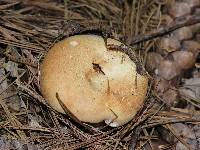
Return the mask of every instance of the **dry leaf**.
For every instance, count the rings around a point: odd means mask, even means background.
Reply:
[[[163,59],[163,58],[159,53],[153,52],[149,52],[147,56],[146,65],[148,67],[146,67],[149,72],[152,71],[158,67],[160,63]]]
[[[173,32],[173,34],[178,40],[182,41],[183,40],[187,40],[192,38],[193,37],[193,33],[192,32],[191,27],[184,27],[179,29],[178,29]]]
[[[189,51],[175,51],[177,52],[173,52],[172,55],[174,59],[174,60],[178,66],[179,67],[182,69],[189,69],[193,67],[196,61],[196,59],[193,53]]]
[[[163,95],[163,97],[162,97],[165,102],[170,106],[175,106],[177,102],[178,96],[178,91],[172,89],[168,89]]]
[[[157,71],[158,75],[162,77],[167,80],[170,80],[177,76],[181,73],[181,69],[180,68],[174,61],[168,60],[162,60],[160,64]]]
[[[176,2],[172,5],[171,6],[168,11],[168,15],[169,14],[174,18],[182,17],[183,16],[187,15],[191,13],[191,9],[189,5],[186,3],[180,2]]]
[[[185,96],[186,97],[193,98],[191,99],[199,100],[200,103],[200,78],[193,78],[185,80],[183,85],[179,90],[180,94]]]
[[[193,150],[197,150],[197,147],[199,147],[199,144],[198,144],[196,136],[194,130],[190,127],[189,126],[182,123],[177,123],[170,125],[173,126],[174,129],[176,129],[176,133],[190,146]],[[176,145],[176,150],[188,150],[179,140],[178,143]]]
[[[175,37],[164,37],[166,38],[162,38],[160,42],[160,48],[166,50],[168,52],[172,52],[180,49],[181,48],[180,41]]]

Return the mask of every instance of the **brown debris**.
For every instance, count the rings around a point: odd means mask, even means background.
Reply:
[[[178,91],[177,91],[173,89],[168,89],[165,93],[164,91],[163,97],[162,97],[164,102],[168,105],[171,106],[176,106],[176,104],[178,97],[179,94]]]
[[[167,51],[168,52],[172,52],[180,49],[181,48],[180,41],[179,42],[178,38],[174,37],[165,37],[167,38],[162,38],[160,44],[160,48]]]
[[[196,134],[198,135],[199,134],[194,132],[192,128],[188,126],[183,124],[184,123],[177,123],[172,125],[170,125],[174,128],[172,129],[176,129],[176,134],[181,137],[183,141],[178,141],[178,143],[176,145],[176,150],[187,150],[188,148],[192,150],[199,149],[199,145],[197,139]]]
[[[200,1],[198,0],[183,0],[183,2],[186,2],[191,8],[195,7],[199,7],[200,5]]]
[[[158,69],[158,67],[160,63],[163,59],[163,58],[159,53],[153,52],[149,52],[147,56],[146,63],[147,67],[146,67],[150,73],[151,72],[154,71],[157,67]]]
[[[161,61],[159,66],[158,67],[157,74],[167,80],[170,80],[177,76],[181,73],[181,69],[175,61],[169,60],[165,60]]]
[[[179,2],[174,2],[176,3],[172,4],[172,7],[171,5],[168,11],[168,14],[172,16],[173,18],[177,18],[180,17],[185,16],[191,13],[191,9],[189,5],[187,3]]]
[[[184,82],[183,86],[179,89],[181,95],[185,96],[183,97],[188,97],[188,98],[196,100],[200,99],[200,77],[196,77],[189,79],[185,79]]]
[[[196,41],[192,40],[188,41],[184,41],[182,44],[182,50],[187,51],[189,51],[193,53],[194,54],[194,58],[196,59],[200,51],[200,43]]]
[[[156,69],[154,65],[156,78],[159,78],[154,81],[160,81],[156,85],[155,90],[160,94],[158,94],[165,102],[165,99],[172,100],[171,104],[173,104],[173,100],[176,104],[177,95],[179,98],[179,92],[177,92],[173,98],[173,94],[168,94],[170,87],[171,89],[174,85],[177,87],[180,83],[179,79],[183,76],[190,76],[191,74],[188,70],[198,66],[197,60],[199,53],[200,48],[199,47],[199,42],[196,40],[199,39],[196,35],[198,35],[199,27],[199,23],[195,24],[190,26],[185,26],[174,31],[169,35],[162,38],[158,42],[160,47],[156,51],[157,55],[163,55],[164,59],[157,62],[159,64]],[[176,1],[172,2],[167,5],[167,12],[163,17],[164,22],[165,26],[169,27],[176,22],[192,17],[199,16],[198,13],[199,1],[193,0],[191,1],[185,0],[181,1]],[[161,95],[160,91],[164,92]],[[172,86],[172,83],[176,83],[174,84]],[[195,105],[197,103],[192,103]],[[153,62],[155,61],[150,60]]]
[[[165,14],[165,15],[162,16],[162,19],[165,25],[171,25],[169,24],[173,23],[173,18],[170,16]]]
[[[169,81],[166,80],[158,76],[158,78],[157,76],[154,83],[154,87],[157,92],[158,93],[160,94],[158,95],[162,95],[165,91],[169,89],[170,85]]]
[[[184,27],[179,29],[176,30],[176,32],[175,30],[173,34],[179,41],[191,39],[193,37],[193,33],[192,32],[191,27]]]
[[[196,61],[195,55],[191,52],[189,51],[176,51],[172,53],[173,58],[176,63],[178,66],[178,68],[185,69],[189,69],[193,67]]]

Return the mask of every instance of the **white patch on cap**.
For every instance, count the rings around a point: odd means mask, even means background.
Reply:
[[[79,44],[77,41],[72,41],[71,40],[70,45],[75,47],[76,46]]]
[[[108,120],[105,120],[105,123],[111,127],[118,127],[120,125],[116,122],[112,122],[114,121],[110,119],[106,119]]]

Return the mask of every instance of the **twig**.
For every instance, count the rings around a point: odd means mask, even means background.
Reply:
[[[35,52],[39,52],[44,51],[44,49],[38,46],[36,46],[33,44],[27,43],[23,43],[12,41],[10,41],[0,38],[0,43],[5,44],[11,45],[17,47],[24,48]]]
[[[69,18],[68,7],[68,0],[64,0],[64,19],[65,23]]]
[[[135,150],[136,149],[137,141],[138,141],[141,130],[141,125],[140,125],[133,130],[131,135],[130,146],[129,150]]]
[[[21,57],[18,57],[10,55],[11,54],[4,53],[5,56],[9,59],[14,62],[23,64],[28,65],[32,67],[37,68],[38,64],[37,62],[30,59],[25,58]]]
[[[36,131],[45,132],[52,133],[54,131],[55,133],[54,129],[50,128],[50,129],[42,127],[38,127],[36,128],[28,126],[22,126],[24,125],[20,126],[14,126],[11,125],[7,126],[0,126],[0,128],[5,128],[15,130],[27,130]]]
[[[167,124],[166,125],[166,126],[177,139],[189,150],[193,150],[192,149],[188,143],[186,143],[182,137],[181,138],[179,134],[178,136],[178,132],[177,134],[175,130],[171,125]]]
[[[200,16],[187,16],[189,17],[185,17],[177,18],[174,23],[164,28],[160,28],[158,31],[151,33],[147,35],[143,35],[135,37],[132,41],[130,45],[134,45],[138,43],[146,41],[151,40],[160,36],[166,35],[167,34],[175,30],[186,26],[190,26],[195,24],[200,23]]]

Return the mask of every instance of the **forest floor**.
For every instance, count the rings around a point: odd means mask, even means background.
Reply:
[[[90,150],[97,149],[122,149],[167,150],[171,149],[182,150],[196,150],[200,149],[200,57],[199,53],[200,49],[200,0],[106,0],[97,1],[92,0],[2,0],[0,2],[0,150],[15,149],[19,150],[24,149],[32,150],[51,149],[86,149]],[[81,124],[78,124],[72,120],[67,115],[63,115],[55,111],[47,104],[40,91],[39,76],[39,66],[48,50],[59,40],[72,35],[85,33],[86,32],[91,32],[107,33],[108,36],[124,42],[128,46],[137,54],[142,65],[147,70],[150,80],[148,92],[144,106],[138,113],[135,118],[125,125],[115,128],[107,127],[101,128],[88,124],[89,130],[84,129]]]

